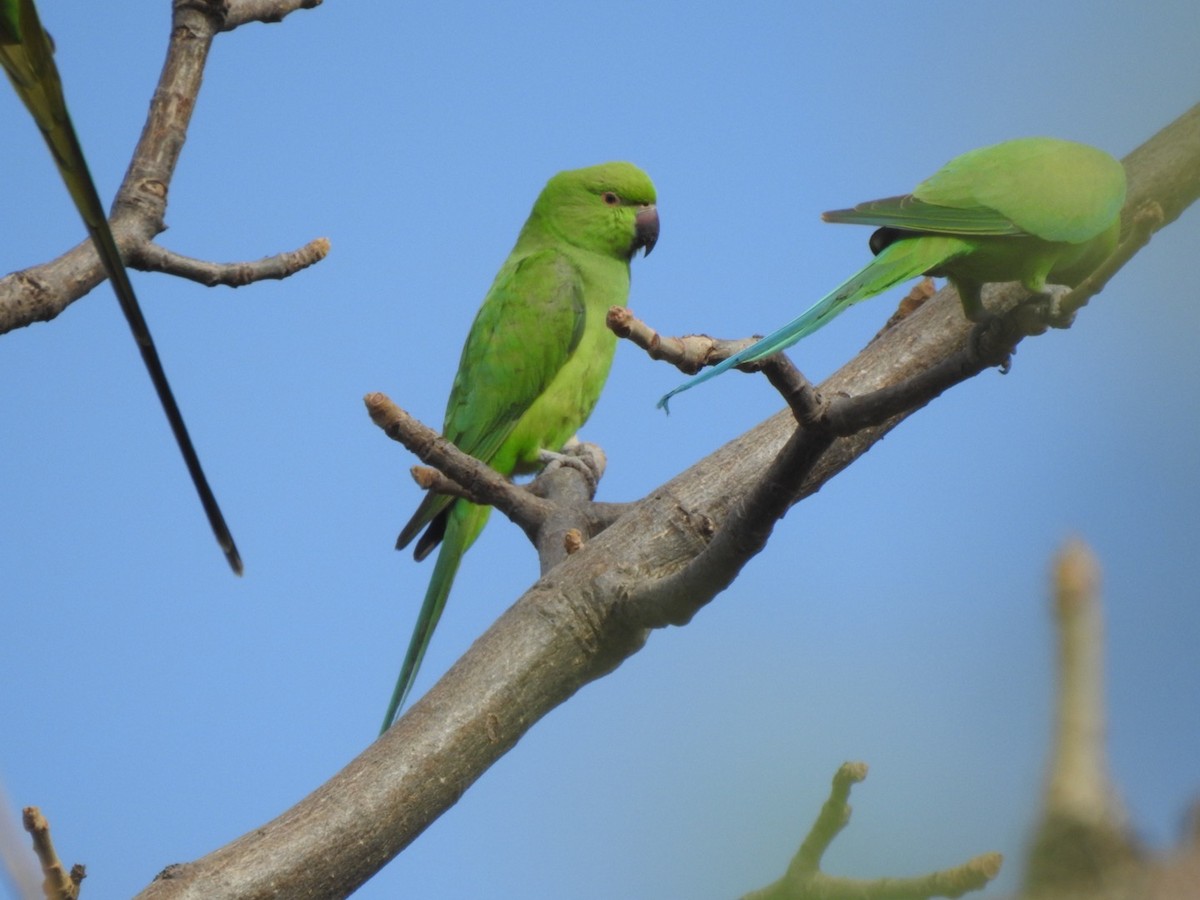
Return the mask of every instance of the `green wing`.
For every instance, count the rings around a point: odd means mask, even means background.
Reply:
[[[500,455],[506,457],[500,474],[512,474],[508,464],[517,453],[506,446],[523,414],[544,394],[579,344],[585,324],[582,275],[566,255],[558,250],[548,249],[509,259],[500,271],[474,321],[465,344],[446,413],[444,435],[465,452],[492,465]],[[396,547],[401,550],[423,529],[430,526],[418,542],[414,556],[422,560],[444,538],[382,726],[383,732],[392,724],[410,692],[446,602],[462,557],[485,525],[491,509],[442,495],[428,494],[399,536]]]
[[[582,277],[568,256],[557,250],[549,249],[508,260],[497,276],[469,331],[447,406],[442,435],[466,453],[491,465],[523,414],[546,389],[578,345],[583,332],[585,317]],[[428,494],[397,540],[397,549],[402,549],[427,525],[452,504],[453,497]],[[436,544],[436,540],[419,544],[417,558],[422,559]]]
[[[822,214],[822,219],[827,222],[871,225],[895,228],[913,232],[954,236],[1019,235],[1026,233],[1002,212],[983,206],[953,206],[930,203],[909,194],[861,203],[850,209],[829,211]]]
[[[586,322],[581,274],[566,254],[553,248],[526,255],[500,272],[468,335],[447,406],[443,434],[460,448],[479,459],[490,462],[522,414],[543,393],[578,345]]]
[[[42,27],[33,0],[0,0],[0,61],[17,93],[35,120],[51,152],[61,176],[81,216],[103,264],[131,330],[214,533],[234,573],[241,574],[243,567],[237,548],[201,466],[127,274],[66,107],[60,76],[54,62],[52,40]]]
[[[1124,167],[1108,153],[1087,145],[1046,136],[1016,139],[973,150],[954,158],[914,190],[914,196],[927,203],[963,208],[981,206],[1003,215],[1026,233],[1053,242],[1082,243],[1106,231],[1119,215],[1125,196]]]
[[[892,227],[914,232],[962,236],[1010,236],[1030,235],[1052,242],[1082,243],[1106,231],[1119,214],[1125,197],[1125,180],[1122,165],[1105,152],[1089,146],[1053,138],[1036,137],[1017,139],[973,150],[954,158],[909,194],[866,202],[849,209],[823,213],[824,221]]]

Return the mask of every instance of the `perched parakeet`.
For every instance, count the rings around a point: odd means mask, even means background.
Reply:
[[[983,283],[1019,280],[1031,293],[1044,293],[1047,283],[1074,287],[1111,253],[1117,242],[1126,187],[1123,166],[1109,154],[1084,144],[1044,137],[1011,140],[958,155],[907,195],[862,203],[854,208],[823,213],[824,221],[877,225],[869,243],[875,259],[788,324],[668,393],[657,404],[664,408],[671,397],[740,364],[755,361],[780,351],[822,327],[848,307],[920,274],[947,278],[954,284],[969,320],[980,321],[985,315],[980,296]]]
[[[33,0],[0,0],[0,61],[16,91],[32,115],[51,152],[61,176],[83,220],[112,285],[169,422],[212,529],[234,573],[241,574],[243,568],[240,555],[204,473],[174,397],[107,220],[66,106],[61,81],[53,56],[54,44],[42,27]]]
[[[604,385],[615,350],[615,338],[604,323],[609,307],[626,304],[630,281],[629,262],[640,247],[649,255],[660,232],[655,190],[647,174],[627,162],[613,162],[557,174],[546,184],[483,302],[468,334],[446,409],[443,434],[458,447],[506,476],[538,470],[542,451],[559,451],[589,417]],[[443,495],[428,494],[401,533],[396,548],[404,548],[424,529],[413,554],[418,561],[442,544],[383,725],[384,731],[392,724],[406,698],[442,612],[463,555],[483,529],[491,508]]]

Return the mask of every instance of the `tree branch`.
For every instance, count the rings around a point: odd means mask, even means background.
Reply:
[[[419,422],[381,393],[372,393],[363,398],[371,418],[383,431],[427,463],[429,467],[412,467],[413,478],[424,489],[494,506],[522,529],[537,549],[542,572],[547,572],[567,555],[580,549],[585,541],[603,531],[628,508],[629,504],[596,504],[591,499],[604,466],[602,450],[591,444],[577,444],[571,448],[593,474],[587,476],[571,466],[548,466],[529,486],[518,486],[444,439],[439,433]]]
[[[320,0],[241,0],[227,8],[223,0],[175,0],[167,54],[143,130],[113,207],[110,226],[123,257],[131,266],[183,275],[205,283],[231,283],[227,278],[245,277],[258,278],[283,277],[322,259],[329,246],[317,238],[299,251],[255,263],[223,267],[181,257],[153,245],[153,238],[165,230],[165,213],[170,186],[200,90],[209,48],[215,34],[252,20],[275,21],[296,8],[310,8]],[[41,321],[50,321],[104,280],[104,270],[89,238],[55,259],[0,278],[0,334]],[[224,277],[211,282],[204,279],[224,271]]]
[[[1037,900],[1192,900],[1200,881],[1200,802],[1195,801],[1180,844],[1165,855],[1143,848],[1132,831],[1106,766],[1105,705],[1103,694],[1103,639],[1098,564],[1086,544],[1072,539],[1060,551],[1053,567],[1053,616],[1058,637],[1056,703],[1053,740],[1040,818],[1034,830],[1026,862],[1021,897]]]
[[[607,313],[606,326],[618,337],[629,341],[644,350],[653,359],[667,362],[686,374],[695,374],[704,367],[714,365],[754,343],[760,336],[737,339],[717,339],[706,335],[664,336],[636,317],[628,307],[612,306]],[[911,313],[936,293],[933,279],[925,277],[913,287],[881,330],[881,334]],[[771,357],[746,363],[738,367],[739,371],[754,372],[765,368]]]
[[[49,823],[38,807],[31,807],[23,809],[23,825],[32,838],[34,851],[41,865],[44,877],[43,892],[46,900],[77,900],[82,880],[87,876],[84,866],[75,864],[68,873],[59,859],[51,838]]]
[[[1103,690],[1103,628],[1099,586],[1099,565],[1087,545],[1075,539],[1062,548],[1053,568],[1053,612],[1058,638],[1058,678],[1053,743],[1040,820],[1035,830],[1024,879],[1026,892],[1067,889],[1096,891],[1131,873],[1131,865],[1142,859],[1142,850],[1128,830],[1126,816],[1108,772],[1105,743],[1105,704]]]
[[[431,477],[426,485],[414,467],[414,477],[422,487],[467,498],[474,502],[493,506],[530,534],[534,534],[550,514],[552,503],[512,483],[487,465],[464,453],[438,433],[410,415],[381,393],[369,393],[363,399],[373,422],[391,438],[399,442],[450,482],[446,487]]]
[[[312,9],[321,4],[324,0],[230,0],[222,29],[224,31],[229,31],[250,22],[275,23],[281,22],[286,16],[300,9]]]
[[[132,246],[128,253],[128,264],[143,271],[156,271],[195,281],[210,287],[219,285],[236,288],[264,280],[282,280],[324,259],[331,247],[328,238],[317,238],[297,250],[280,253],[254,261],[227,263],[217,263],[200,260],[175,253],[154,242]]]
[[[777,465],[783,446],[806,440],[790,408],[760,424],[651,493],[605,531],[541,577],[393,727],[328,782],[280,816],[196,862],[174,867],[139,896],[146,898],[340,897],[350,893],[418,836],[538,720],[588,682],[605,675],[644,644],[648,631],[630,600],[647,583],[674,576],[717,540],[714,536]],[[942,291],[878,338],[819,388],[824,397],[858,396],[901,383],[959,353],[970,339],[970,328],[952,291]],[[1200,193],[1200,110],[1197,106],[1125,160],[1130,178],[1128,213],[1152,199],[1159,202],[1169,223]],[[911,408],[849,436],[834,438],[821,453],[789,447],[796,467],[809,467],[802,479],[789,472],[772,502],[784,508],[813,493],[911,413]],[[691,583],[689,604],[697,609],[724,585]],[[1004,310],[1020,298],[992,289],[988,308]]]
[[[957,867],[908,878],[854,879],[827,875],[819,869],[822,857],[834,839],[849,822],[851,814],[848,798],[852,785],[865,779],[868,767],[863,763],[844,763],[834,776],[830,796],[788,867],[784,876],[770,885],[745,895],[744,900],[925,900],[936,897],[957,898],[966,893],[982,889],[999,873],[1003,857],[998,853],[982,854]]]

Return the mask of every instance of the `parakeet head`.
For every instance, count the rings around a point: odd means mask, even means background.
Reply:
[[[657,241],[659,228],[655,189],[650,179],[642,170],[627,162],[611,162],[585,168],[560,172],[551,178],[535,202],[524,232],[547,234],[581,248],[628,260],[641,248],[648,256]]]

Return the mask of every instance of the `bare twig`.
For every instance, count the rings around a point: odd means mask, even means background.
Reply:
[[[738,339],[719,339],[706,335],[664,336],[639,318],[627,307],[615,306],[608,311],[606,325],[618,337],[629,341],[647,352],[652,359],[668,362],[686,374],[694,374],[707,366],[715,365],[749,346],[757,340],[757,336]],[[883,333],[916,310],[936,293],[933,280],[927,277],[919,281],[902,300],[879,334]],[[766,370],[773,357],[749,362],[737,368],[744,372]]]
[[[746,895],[744,900],[925,900],[936,897],[957,898],[968,892],[980,890],[999,873],[1003,857],[998,853],[989,853],[976,857],[957,867],[908,878],[854,879],[827,875],[820,870],[821,859],[833,840],[849,822],[851,814],[848,798],[852,785],[866,779],[867,765],[860,763],[844,763],[835,775],[829,797],[782,878],[772,884]]]
[[[385,394],[375,392],[365,395],[364,401],[373,422],[391,438],[402,444],[424,462],[441,473],[441,480],[428,475],[426,470],[413,473],[419,484],[437,492],[460,496],[478,503],[492,505],[527,531],[537,531],[550,513],[551,503],[512,483],[487,465],[464,453],[434,430],[423,424],[391,401]]]
[[[26,830],[31,836],[35,853],[39,860],[44,875],[43,890],[46,900],[77,900],[80,890],[80,885],[86,874],[84,866],[77,864],[68,873],[59,859],[51,840],[49,823],[39,808],[30,806],[23,810],[23,823]]]
[[[1157,200],[1150,200],[1136,209],[1132,215],[1129,229],[1116,250],[1063,300],[1062,314],[1071,317],[1093,297],[1101,292],[1111,278],[1149,242],[1153,234],[1164,225],[1165,217],[1163,208]]]
[[[704,367],[717,364],[750,345],[757,339],[753,337],[736,340],[722,340],[703,335],[689,335],[681,337],[665,337],[639,318],[627,307],[613,306],[607,314],[606,325],[617,336],[630,341],[645,351],[652,359],[665,361],[688,374],[694,374]],[[803,374],[781,353],[740,366],[739,370],[746,372],[762,371],[790,405],[799,423],[805,424],[817,414],[820,400]]]
[[[830,794],[789,866],[789,872],[793,869],[805,870],[811,872],[817,871],[824,854],[837,836],[849,823],[852,811],[848,801],[852,786],[865,780],[869,771],[865,762],[848,762],[840,766],[832,781]]]
[[[227,263],[215,263],[188,257],[169,250],[154,242],[133,246],[129,251],[128,264],[145,271],[156,271],[198,282],[207,286],[239,287],[263,280],[282,280],[324,259],[331,247],[327,238],[317,238],[297,250],[284,252],[255,261]]]
[[[666,361],[687,374],[693,374],[708,365],[714,365],[753,343],[755,338],[728,341],[712,338],[706,335],[689,335],[681,337],[664,337],[636,317],[629,308],[622,306],[610,307],[606,320],[607,327],[619,337],[628,340],[645,350],[652,359]],[[742,371],[757,371],[760,366],[758,362],[747,364]]]
[[[421,489],[425,491],[468,500],[474,502],[478,502],[477,498],[473,496],[460,485],[436,469],[428,466],[414,466],[409,470],[414,481]]]
[[[230,0],[228,12],[224,20],[222,31],[228,31],[251,22],[278,23],[291,13],[301,9],[312,9],[321,4],[324,0]]]
[[[779,353],[762,361],[762,370],[764,375],[787,403],[800,427],[815,427],[828,411],[824,400],[811,383],[794,365],[785,354]]]

